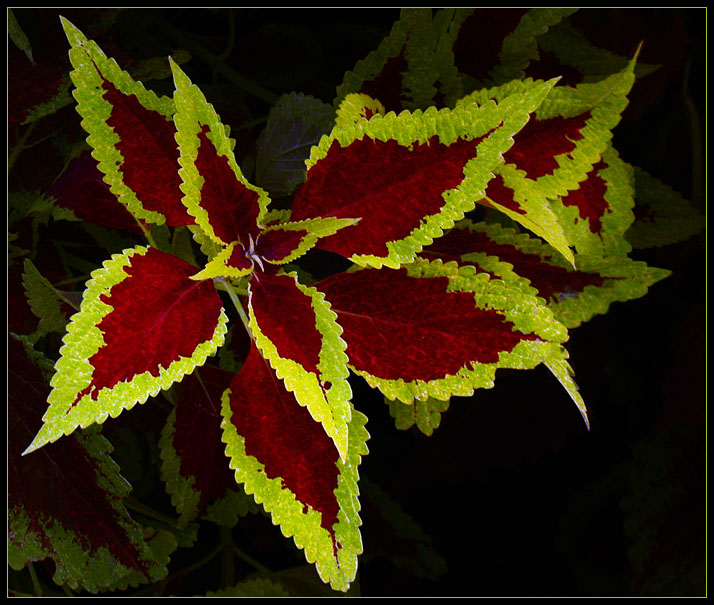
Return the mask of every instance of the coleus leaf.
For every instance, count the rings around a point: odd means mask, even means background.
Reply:
[[[285,381],[286,388],[293,393],[299,404],[307,407],[314,421],[321,423],[326,433],[333,439],[340,456],[344,459],[348,452],[348,430],[351,413],[351,389],[347,380],[348,374],[344,340],[340,337],[341,329],[335,320],[335,315],[323,294],[298,282],[295,273],[273,275],[266,273],[254,276],[249,286],[249,326],[256,345],[275,371],[277,376]]]
[[[415,425],[424,435],[431,436],[440,423],[442,414],[448,409],[450,402],[429,397],[424,401],[416,400],[412,403],[404,403],[399,400],[393,400],[385,399],[389,407],[390,415],[395,419],[395,425],[398,430],[407,430]]]
[[[309,157],[311,147],[319,142],[321,136],[328,133],[332,127],[334,116],[332,107],[313,97],[297,93],[282,96],[270,110],[267,123],[256,142],[256,158],[255,179],[257,184],[274,196],[286,196],[292,194],[296,187],[303,181],[305,172],[305,162]]]
[[[195,371],[183,381],[177,404],[171,413],[161,434],[160,445],[162,463],[161,474],[175,507],[180,514],[179,522],[184,525],[198,518],[203,518],[231,528],[240,517],[257,511],[256,505],[236,483],[229,466],[221,436],[221,398],[234,374],[206,364]]]
[[[283,265],[289,263],[303,255],[315,246],[320,238],[332,235],[341,229],[358,223],[360,219],[340,219],[330,217],[296,221],[278,222],[261,229],[254,243],[250,236],[248,251],[236,241],[225,247],[212,258],[200,272],[195,275],[193,279],[207,279],[224,276],[238,278],[251,274],[257,267],[263,272],[266,268],[263,262],[274,265]]]
[[[66,19],[61,19],[71,47],[69,54],[74,69],[71,76],[76,88],[74,92],[78,112],[82,117],[82,126],[89,134],[87,141],[93,149],[93,155],[111,190],[136,218],[151,223],[179,226],[191,224],[193,220],[181,203],[180,178],[178,172],[178,148],[174,137],[175,131],[171,118],[174,112],[173,99],[158,96],[121,69],[114,60],[107,57],[94,41],[88,39]]]
[[[366,269],[334,275],[318,283],[317,287],[326,295],[338,317],[347,347],[350,368],[390,399],[409,403],[431,397],[445,401],[452,396],[469,396],[476,388],[492,388],[497,368],[531,369],[544,362],[564,385],[584,415],[584,405],[567,373],[567,353],[561,344],[567,339],[567,331],[524,285],[515,280],[490,279],[486,272],[479,273],[472,267],[436,261],[419,260],[398,270],[380,270]]]
[[[15,45],[19,49],[24,53],[30,62],[34,64],[31,44],[27,36],[21,27],[12,9],[8,8],[7,18],[8,34],[9,38]]]
[[[578,187],[559,198],[551,200],[551,206],[554,210],[568,240],[579,254],[599,256],[623,256],[628,254],[631,248],[624,235],[634,220],[634,192],[632,167],[624,162],[610,145],[604,152],[600,161],[596,163]]]
[[[266,509],[286,537],[292,537],[299,548],[304,549],[307,560],[315,564],[320,577],[336,590],[347,590],[356,573],[357,559],[362,550],[359,528],[358,469],[361,457],[367,453],[366,442],[368,435],[364,427],[366,418],[354,409],[348,427],[348,451],[343,462],[332,440],[284,385],[257,349],[253,347],[239,374],[235,376],[223,398],[223,438],[236,480]]]
[[[23,285],[31,310],[40,320],[36,333],[37,338],[50,332],[64,332],[67,321],[62,306],[66,301],[56,288],[45,278],[41,274],[29,259],[24,260]]]
[[[59,177],[48,193],[60,207],[71,210],[77,218],[87,222],[140,234],[142,230],[137,220],[110,190],[97,166],[97,162],[92,156],[90,151],[86,151],[70,161],[64,173]]]
[[[534,117],[514,138],[514,145],[504,154],[505,164],[498,169],[497,178],[490,182],[482,204],[497,209],[543,238],[572,262],[574,256],[568,246],[568,241],[547,200],[561,197],[578,188],[599,161],[609,145],[612,135],[611,131],[618,122],[627,101],[626,96],[632,85],[634,60],[625,70],[595,84],[582,84],[575,88],[556,86],[536,111]],[[492,98],[498,99],[528,85],[529,80],[515,81],[495,89],[478,91],[458,103],[474,102],[480,103]]]
[[[50,405],[43,418],[43,425],[27,452],[92,423],[101,423],[166,388],[203,363],[223,343],[227,321],[219,295],[210,282],[197,282],[191,279],[196,268],[178,258],[153,248],[138,247],[115,255],[93,274],[86,287],[79,312],[72,316],[52,381],[53,389],[48,400]]]
[[[453,64],[450,45],[441,42],[442,33],[448,26],[449,13],[440,12],[433,16],[430,8],[406,8],[401,11],[400,19],[393,25],[389,35],[380,43],[378,48],[356,64],[353,70],[347,72],[338,88],[334,103],[337,108],[349,94],[362,93],[380,101],[388,111],[399,113],[402,109],[425,109],[433,104],[450,105],[461,95],[461,84]]]
[[[184,194],[183,202],[205,236],[216,245],[226,246],[236,241],[247,245],[250,238],[255,240],[262,225],[269,201],[267,192],[249,183],[242,173],[233,153],[234,141],[228,137],[228,129],[222,124],[218,115],[202,93],[173,61],[171,62],[176,88],[174,97],[176,105],[176,137],[180,152],[179,156],[181,188]]]
[[[534,8],[530,9],[518,8],[482,8],[470,9],[457,9],[451,28],[457,33],[451,33],[452,43],[457,68],[471,79],[469,90],[482,87],[484,84],[497,85],[524,78],[523,70],[528,66],[530,60],[538,56],[536,38],[577,9],[569,8]]]
[[[421,254],[425,257],[457,262],[461,265],[474,265],[480,270],[507,280],[510,274],[524,278],[553,312],[556,318],[568,328],[575,328],[595,315],[605,313],[612,302],[631,300],[645,295],[648,287],[669,275],[669,271],[648,266],[644,263],[621,256],[608,257],[585,255],[575,255],[575,268],[568,263],[552,248],[538,239],[495,224],[491,225],[463,221],[447,235],[436,242]]]
[[[636,248],[658,247],[685,240],[702,231],[706,225],[705,216],[700,213],[695,206],[680,193],[640,168],[635,167],[634,171],[636,204],[634,211],[636,219],[627,232],[625,237]]]
[[[560,75],[564,76],[564,83],[570,86],[575,86],[584,81],[596,81],[626,68],[629,59],[594,45],[567,19],[553,26],[537,38],[538,56],[532,58],[525,72],[525,76],[541,79],[547,79]],[[656,65],[638,63],[634,70],[637,78],[646,76],[657,69]]]
[[[317,247],[342,255],[361,265],[396,267],[411,260],[418,251],[449,228],[483,198],[486,185],[511,144],[513,135],[521,129],[530,115],[548,93],[553,83],[533,83],[517,93],[500,99],[499,103],[465,104],[453,110],[431,108],[424,112],[376,115],[368,121],[359,121],[338,126],[314,148],[308,164],[307,180],[295,195],[292,210],[292,220],[333,216],[340,218],[361,218],[360,224],[344,229],[339,235],[320,240]]]
[[[50,446],[28,458],[20,455],[39,421],[50,388],[43,376],[42,369],[32,362],[27,349],[13,337],[8,343],[9,424],[8,429],[8,562],[13,569],[20,569],[28,563],[51,558],[55,563],[54,580],[57,584],[93,592],[122,589],[142,583],[158,581],[166,576],[168,557],[177,545],[170,533],[141,527],[131,518],[122,502],[129,493],[130,485],[120,476],[118,467],[111,458],[112,447],[96,430],[91,429]]]

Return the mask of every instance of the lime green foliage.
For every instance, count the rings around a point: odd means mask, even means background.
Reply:
[[[491,241],[515,247],[518,251],[540,257],[545,269],[549,266],[570,272],[578,271],[605,278],[602,285],[588,285],[580,292],[560,292],[556,298],[541,299],[552,311],[557,319],[569,329],[574,328],[596,315],[605,313],[612,302],[632,300],[644,296],[651,285],[665,278],[671,273],[667,270],[651,267],[641,261],[636,261],[624,256],[606,256],[576,255],[574,268],[568,263],[551,247],[530,235],[502,227],[498,224],[488,225],[484,223],[474,224],[464,220],[459,226],[478,232],[486,233]],[[471,263],[504,279],[529,281],[525,278],[518,276],[516,271],[507,263],[500,262],[496,256],[487,257],[483,252],[462,255],[462,261]]]
[[[362,93],[351,93],[345,97],[338,107],[335,120],[335,127],[340,128],[351,124],[355,124],[364,120],[368,120],[373,116],[378,114],[383,115],[387,113],[385,107],[380,101]]]
[[[569,248],[575,242],[564,231],[564,225],[555,214],[550,201],[567,195],[569,191],[578,189],[580,184],[607,150],[612,136],[612,131],[627,103],[627,95],[634,81],[634,60],[621,71],[595,84],[584,83],[574,88],[556,85],[535,111],[534,118],[540,120],[555,118],[570,118],[587,114],[587,119],[573,150],[555,157],[558,167],[551,173],[532,179],[516,166],[508,163],[501,167],[497,171],[525,214],[509,210],[487,198],[488,205],[496,208],[513,220],[543,238],[572,262],[573,256]],[[484,103],[489,100],[498,99],[530,87],[529,79],[512,81],[497,88],[477,91],[459,101],[459,105],[471,103]]]
[[[355,140],[367,137],[379,141],[395,140],[401,145],[426,144],[435,136],[441,144],[450,145],[459,139],[470,140],[486,136],[477,146],[477,156],[465,164],[463,181],[458,187],[442,193],[445,203],[437,214],[424,217],[420,225],[405,238],[387,242],[388,254],[384,256],[362,254],[353,256],[349,259],[360,265],[378,268],[385,266],[395,268],[412,260],[417,253],[474,208],[477,201],[484,197],[486,185],[512,143],[512,136],[521,129],[552,88],[554,82],[532,82],[496,102],[486,102],[479,106],[474,103],[465,103],[453,110],[430,108],[423,112],[419,111],[374,116],[369,121],[345,122],[341,127],[337,127],[314,148],[307,164],[308,171],[326,157],[333,142],[345,147]]]
[[[77,111],[83,117],[82,126],[89,134],[87,141],[93,150],[93,156],[98,162],[98,167],[105,174],[105,179],[111,190],[136,218],[160,225],[165,223],[166,217],[161,213],[144,208],[134,191],[125,184],[120,168],[123,159],[116,145],[120,138],[106,122],[111,113],[111,104],[103,97],[102,90],[103,80],[107,80],[122,93],[128,95],[135,95],[140,104],[146,108],[155,111],[170,120],[174,112],[174,103],[172,99],[158,96],[133,78],[129,73],[121,69],[113,59],[108,58],[95,42],[87,39],[79,30],[63,18],[62,23],[72,47],[69,54],[74,69],[70,75],[75,86],[74,96],[77,102]]]
[[[561,63],[575,68],[584,75],[584,82],[595,82],[622,70],[627,66],[629,59],[593,45],[583,34],[567,21],[562,21],[537,38],[538,48],[542,51],[552,53]],[[643,77],[657,70],[659,66],[642,63],[638,63],[635,68],[635,74],[638,78]]]
[[[538,46],[536,41],[550,29],[560,23],[563,19],[578,10],[574,8],[552,8],[533,8],[523,16],[513,32],[504,38],[499,55],[500,62],[491,70],[490,75],[493,83],[500,84],[525,78],[525,69],[532,60],[538,57]]]
[[[399,400],[394,400],[384,399],[389,407],[390,415],[394,418],[396,428],[400,430],[408,430],[415,425],[424,435],[431,436],[441,421],[441,415],[448,410],[450,401],[437,399],[430,397],[425,400],[415,400],[411,403],[404,403]]]
[[[67,320],[61,308],[63,297],[48,280],[43,277],[29,259],[25,259],[24,264],[23,284],[31,310],[41,320],[33,337],[33,341],[50,332],[64,332]]]
[[[194,85],[172,59],[171,64],[175,80],[176,126],[177,130],[176,139],[179,145],[180,154],[179,161],[182,181],[181,189],[184,194],[183,202],[204,236],[216,244],[225,246],[231,243],[222,241],[215,233],[206,210],[201,205],[201,189],[204,179],[195,166],[199,145],[199,134],[204,126],[209,128],[207,135],[219,156],[225,158],[237,181],[257,194],[259,207],[258,224],[262,223],[269,202],[268,193],[249,183],[245,178],[235,159],[233,152],[235,141],[229,137],[228,128],[223,125],[213,106],[209,104],[201,91]]]
[[[429,538],[405,512],[376,486],[362,480],[358,468],[367,451],[366,417],[353,406],[350,369],[383,397],[398,430],[415,429],[429,437],[439,426],[452,398],[472,396],[476,389],[493,388],[497,369],[532,369],[543,364],[570,396],[588,426],[587,408],[574,379],[566,346],[572,329],[607,311],[612,303],[637,299],[670,273],[629,257],[633,248],[667,245],[702,231],[705,217],[678,193],[627,161],[613,148],[613,137],[635,79],[657,68],[596,48],[566,20],[577,8],[531,8],[500,45],[496,61],[480,81],[458,71],[453,49],[470,8],[404,8],[383,42],[345,74],[333,98],[323,100],[300,93],[260,95],[279,100],[231,133],[206,95],[178,66],[190,57],[180,50],[168,61],[151,58],[130,61],[126,71],[66,19],[62,19],[73,70],[48,102],[30,108],[22,125],[36,122],[73,101],[69,91],[73,81],[74,96],[93,156],[111,191],[134,217],[151,246],[185,260],[197,269],[192,280],[213,280],[221,295],[230,297],[243,324],[228,332],[228,317],[222,308],[211,338],[197,345],[190,356],[91,394],[95,369],[90,361],[106,343],[100,324],[112,312],[111,289],[129,278],[133,259],[152,250],[107,229],[80,223],[73,211],[57,207],[47,192],[10,191],[10,260],[24,256],[22,283],[37,329],[17,337],[51,380],[52,391],[39,433],[24,453],[52,458],[52,450],[35,451],[67,434],[96,470],[96,482],[106,492],[126,547],[138,553],[142,570],[129,568],[107,549],[88,547],[80,528],[10,503],[9,565],[17,571],[32,563],[52,559],[56,584],[94,593],[160,582],[176,546],[192,546],[200,520],[228,528],[262,508],[284,536],[292,539],[322,580],[336,591],[357,591],[358,558],[363,554],[360,496],[378,509],[374,515],[389,527],[391,538],[408,549],[367,552],[376,557],[387,556],[392,566],[430,580],[440,578],[446,569]],[[463,165],[463,181],[441,194],[443,205],[405,236],[386,242],[387,254],[355,254],[344,262],[344,270],[401,269],[414,278],[448,283],[447,292],[467,293],[475,308],[496,312],[526,336],[492,363],[464,362],[453,374],[431,380],[392,380],[350,366],[348,343],[328,297],[312,285],[323,276],[318,242],[365,218],[319,217],[290,223],[290,208],[271,208],[271,195],[280,207],[338,146],[345,148],[357,141],[397,142],[402,148],[480,140],[472,157]],[[232,423],[230,388],[222,396],[222,444],[236,483],[232,491],[205,506],[197,478],[181,474],[181,460],[173,442],[177,431],[176,390],[168,390],[218,352],[221,369],[241,372],[245,345],[253,346],[301,406],[320,424],[337,449],[337,522],[331,529],[324,526],[321,511],[299,500],[282,478],[268,475],[268,464],[247,453],[248,436]],[[166,225],[166,215],[147,208],[123,179],[120,135],[108,124],[117,115],[106,97],[107,84],[175,126],[181,198],[171,210],[184,211],[196,222],[186,227]],[[171,531],[141,526],[126,512],[131,489],[111,457],[112,447],[98,425],[164,391],[164,412],[169,414],[150,455],[159,458],[162,499],[167,491],[178,518],[164,520]],[[321,344],[317,373],[282,355],[276,335],[262,329],[252,305],[262,280],[275,276],[294,280],[296,296],[306,296]],[[202,203],[202,189],[206,178],[196,164],[203,135],[258,207],[252,231],[228,242],[216,221],[233,219],[231,203],[226,195],[226,213]],[[531,179],[509,152],[535,120],[584,118],[573,149],[555,156],[557,167]],[[35,261],[40,229],[56,221],[73,221],[72,228],[94,239],[103,250],[123,250],[95,270],[97,259],[74,256],[62,242],[56,244],[61,262],[85,275],[82,279],[69,272],[52,285],[29,259]],[[457,258],[434,259],[428,247],[453,228],[484,234],[496,244],[530,255],[531,266],[521,269],[503,256],[468,250]],[[236,582],[223,577],[222,589],[205,596],[291,596],[293,585],[268,572]],[[551,53],[564,64],[583,72],[584,80],[576,86],[524,77],[529,67]],[[604,182],[603,210],[597,230],[568,197],[583,191],[589,177]],[[537,277],[586,274],[593,282],[576,291],[564,287],[550,295],[539,294]],[[637,508],[649,493],[636,483],[624,508],[630,513],[627,532],[654,540]],[[256,125],[266,123],[242,168],[236,158],[236,141]],[[11,41],[34,63],[33,46],[9,9],[8,30]],[[160,97],[141,82],[173,75],[174,97]],[[500,183],[513,193],[514,210],[488,197],[489,184]],[[61,284],[87,279],[81,304]],[[66,332],[54,367],[39,351],[54,350],[58,333]],[[231,73],[220,59],[206,52],[213,75]],[[35,144],[30,128],[19,134],[18,154]],[[638,568],[647,545],[639,542],[630,554]],[[239,251],[252,265],[242,270],[230,263]],[[279,242],[260,257],[261,236]],[[392,186],[398,188],[410,179],[395,169]],[[23,219],[31,219],[30,238],[21,232]],[[345,172],[371,179],[360,167]],[[382,98],[364,94],[384,86]],[[400,208],[391,209],[391,217],[398,226]],[[541,271],[531,280],[525,274],[535,266]],[[65,303],[79,310],[68,319]],[[314,255],[302,266],[300,260],[310,251]]]
[[[477,272],[475,267],[467,265],[459,266],[454,262],[443,263],[439,260],[431,261],[420,260],[406,266],[409,276],[423,278],[446,277],[449,281],[449,291],[472,292],[476,308],[497,310],[521,332],[538,336],[537,340],[523,340],[518,342],[510,352],[501,352],[497,363],[468,363],[455,374],[429,381],[409,381],[380,378],[364,371],[352,370],[364,378],[373,387],[378,389],[390,400],[398,400],[409,405],[432,398],[444,401],[453,396],[470,396],[477,388],[490,388],[494,386],[495,373],[498,368],[531,369],[542,363],[559,368],[558,375],[584,415],[584,404],[577,394],[574,385],[568,384],[562,371],[567,355],[561,344],[568,339],[566,328],[555,319],[551,311],[534,296],[524,281],[514,275],[515,279],[490,279],[487,273]]]
[[[327,237],[334,234],[341,229],[359,223],[361,219],[339,219],[332,217],[327,218],[307,219],[300,221],[271,225],[265,228],[260,235],[267,234],[272,231],[306,231],[299,243],[291,253],[279,259],[265,259],[270,263],[279,265],[283,265],[291,262],[302,256],[315,246],[319,238]]]
[[[633,168],[623,161],[611,145],[602,153],[602,167],[597,167],[592,171],[607,187],[604,198],[608,206],[601,219],[601,227],[598,233],[593,231],[588,220],[580,218],[577,208],[563,205],[561,200],[551,200],[552,206],[567,237],[579,254],[599,256],[625,256],[631,251],[631,247],[624,235],[634,220],[633,208],[634,204]]]
[[[147,371],[126,382],[120,382],[110,389],[103,388],[94,399],[91,394],[85,394],[77,400],[78,395],[91,384],[94,369],[89,360],[105,343],[98,325],[112,310],[102,299],[116,285],[129,276],[123,269],[131,264],[131,259],[135,254],[144,255],[149,249],[140,246],[116,255],[104,263],[104,267],[95,271],[86,286],[80,311],[72,316],[56,368],[56,373],[51,382],[53,389],[48,400],[49,407],[43,418],[43,425],[25,454],[72,432],[77,428],[103,422],[110,417],[116,417],[123,409],[130,409],[137,403],[142,403],[177,381],[200,365],[222,345],[226,329],[227,320],[223,309],[212,339],[199,345],[190,358],[183,358],[171,363],[168,368],[160,368],[158,377]]]
[[[316,318],[316,328],[323,339],[319,355],[318,374],[306,370],[299,362],[281,357],[275,344],[262,333],[251,306],[249,325],[253,339],[264,357],[268,361],[278,377],[283,380],[287,389],[293,392],[299,404],[307,408],[314,420],[322,424],[326,432],[332,439],[344,462],[348,452],[348,429],[351,413],[351,388],[348,381],[346,346],[341,337],[342,330],[336,321],[336,315],[322,293],[313,288],[300,284],[295,273],[287,273],[294,279],[297,289],[309,298]]]
[[[159,445],[162,462],[161,469],[161,477],[165,484],[167,493],[171,496],[172,503],[179,515],[178,524],[183,528],[199,517],[198,505],[201,495],[195,488],[196,477],[191,476],[187,477],[181,473],[180,467],[181,461],[173,445],[173,436],[175,431],[176,409],[174,408],[168,418],[161,434]],[[241,486],[237,484],[234,489],[221,498],[211,502],[202,518],[225,527],[233,527],[241,517],[258,512],[258,508],[252,498],[248,497]]]
[[[705,218],[693,204],[678,192],[640,168],[635,168],[634,172],[637,210],[642,216],[626,231],[626,237],[633,247],[638,248],[658,247],[685,240],[702,231],[705,226]]]
[[[18,22],[16,17],[12,9],[8,8],[7,17],[8,34],[10,39],[26,56],[30,62],[34,63],[30,41]]]
[[[335,555],[332,538],[328,532],[320,523],[320,513],[298,501],[293,493],[282,485],[282,478],[268,478],[262,463],[246,453],[244,439],[231,422],[230,389],[223,395],[223,440],[226,444],[226,454],[230,460],[230,466],[235,472],[236,481],[244,485],[246,493],[254,496],[256,502],[262,505],[286,537],[292,537],[297,547],[304,550],[307,561],[314,564],[321,578],[335,590],[346,591],[356,575],[358,557],[363,550],[359,529],[360,524],[358,495],[359,465],[362,456],[367,454],[366,442],[369,436],[365,429],[366,417],[356,410],[352,411],[346,442],[349,448],[345,455],[336,463],[339,471],[338,486],[334,492],[339,506],[338,523],[334,526],[335,538],[340,546]]]

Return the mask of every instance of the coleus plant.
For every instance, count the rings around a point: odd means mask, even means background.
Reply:
[[[210,391],[215,413],[201,417],[218,465],[224,450],[234,482],[246,493],[226,502],[220,515],[247,506],[246,494],[265,509],[335,590],[347,590],[355,577],[361,548],[358,464],[367,451],[366,418],[352,399],[350,371],[381,392],[393,409],[445,410],[449,398],[492,387],[498,368],[531,369],[543,363],[566,389],[587,422],[586,407],[574,383],[566,349],[568,330],[607,310],[610,303],[639,297],[668,272],[631,260],[625,233],[633,221],[633,171],[611,146],[611,136],[635,78],[636,60],[621,61],[605,78],[575,86],[525,76],[536,35],[556,25],[569,11],[531,11],[518,16],[516,29],[506,36],[499,67],[480,81],[462,78],[454,57],[469,16],[459,11],[406,11],[381,46],[344,77],[328,127],[298,168],[273,183],[260,168],[255,174],[266,187],[250,183],[234,154],[235,143],[213,106],[173,60],[174,97],[159,97],[122,69],[69,21],[62,20],[70,45],[74,94],[94,159],[112,193],[130,213],[147,242],[116,254],[91,275],[77,313],[71,316],[53,375],[42,425],[25,455],[80,429],[99,424],[183,381],[183,392]],[[198,474],[184,471],[190,452],[180,432],[197,419],[188,395],[180,400],[162,438],[167,488],[186,523],[206,510],[209,491]],[[228,373],[206,363],[242,331],[249,337],[248,351]],[[344,259],[343,267],[317,279],[301,263],[317,250]],[[50,287],[30,264],[25,271],[28,292]],[[289,209],[271,208],[270,190],[293,197]],[[279,112],[306,101],[292,96],[274,110]],[[486,209],[488,222],[469,218],[477,206]],[[189,232],[196,246],[178,236]]]

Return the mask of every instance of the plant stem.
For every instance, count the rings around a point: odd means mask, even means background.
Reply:
[[[126,507],[162,522],[172,527],[177,527],[178,525],[177,519],[168,516],[155,510],[130,496],[124,500]]]
[[[253,336],[249,326],[249,319],[243,306],[238,296],[238,293],[231,283],[225,278],[215,278],[216,283],[221,285],[222,289],[227,292],[245,328],[253,340]]]
[[[13,149],[8,158],[8,172],[11,170],[15,162],[19,156],[26,147],[27,140],[28,140],[38,122],[32,122],[25,130],[19,140],[17,144]]]
[[[27,566],[33,586],[35,596],[43,596],[43,591],[38,578],[32,562],[29,562]]]

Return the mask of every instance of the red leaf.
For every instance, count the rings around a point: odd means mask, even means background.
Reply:
[[[250,283],[251,295],[250,304],[261,332],[274,344],[280,357],[296,361],[307,371],[319,374],[318,367],[323,338],[316,327],[315,313],[311,304],[311,299],[298,290],[294,279],[287,275],[273,275],[261,273]]]
[[[555,156],[570,153],[576,146],[576,141],[582,138],[581,130],[590,116],[589,111],[577,116],[569,118],[557,117],[542,119],[531,118],[524,128],[514,136],[514,144],[504,155],[505,163],[513,163],[521,170],[525,171],[528,178],[535,179],[552,173],[558,166]]]
[[[338,316],[338,322],[342,328],[350,366],[379,378],[429,381],[456,373],[471,362],[496,363],[500,352],[510,352],[516,344],[527,336],[513,329],[513,324],[496,311],[476,308],[473,294],[466,292],[448,292],[449,281],[446,277],[424,278],[411,278],[405,270],[367,270],[334,275],[319,283],[318,288],[324,292]]]
[[[272,230],[265,230],[261,233],[256,246],[256,254],[260,257],[269,262],[278,262],[287,257],[295,250],[297,249],[303,238],[308,234],[308,230],[298,230],[274,229]]]
[[[331,438],[327,435],[320,424],[314,421],[306,408],[300,405],[276,375],[254,346],[239,374],[234,377],[230,386],[231,421],[245,441],[246,454],[254,457],[264,466],[266,475],[271,479],[278,477],[283,478],[283,486],[292,491],[300,502],[322,513],[321,526],[328,530],[335,541],[333,526],[337,523],[338,505],[334,491],[337,487],[338,470],[336,466],[339,456]]]
[[[397,113],[402,110],[402,74],[408,71],[409,68],[404,55],[405,47],[403,47],[398,56],[389,58],[385,63],[380,73],[371,80],[362,84],[360,92],[380,101],[388,112],[393,110]]]
[[[466,19],[461,26],[454,47],[455,62],[458,70],[482,81],[487,78],[490,70],[498,65],[499,61],[498,57],[501,50],[504,38],[513,32],[528,9],[479,8],[474,10],[473,14]]]
[[[490,239],[486,233],[467,229],[454,228],[443,237],[438,239],[421,254],[426,257],[436,256],[444,260],[456,260],[462,264],[469,264],[461,259],[462,255],[479,252],[498,257],[502,261],[511,264],[516,274],[529,280],[531,284],[545,300],[556,299],[560,296],[582,292],[589,285],[602,286],[604,281],[600,275],[576,270],[571,270],[549,263],[537,254],[531,254],[521,251],[515,246],[497,243]]]
[[[248,236],[252,235],[254,240],[258,231],[257,220],[260,209],[258,202],[259,195],[238,180],[225,157],[218,155],[215,147],[206,134],[210,129],[205,125],[199,135],[200,144],[195,164],[199,174],[205,179],[201,191],[200,206],[207,212],[209,222],[217,236],[226,244],[237,241],[248,244]]]
[[[234,476],[225,453],[225,446],[221,440],[221,398],[231,379],[233,374],[215,367],[206,365],[196,370],[183,381],[176,411],[172,444],[180,463],[180,474],[184,477],[193,477],[193,487],[200,495],[198,517],[205,515],[207,506],[226,495],[229,491],[237,489]]]
[[[73,438],[51,444],[29,456],[21,455],[27,443],[31,441],[42,418],[50,388],[39,370],[29,359],[22,345],[11,337],[8,341],[8,404],[8,506],[14,511],[20,511],[29,518],[28,532],[36,535],[42,543],[43,551],[54,557],[62,557],[64,553],[56,553],[51,534],[56,528],[71,532],[86,551],[108,550],[114,559],[129,568],[145,574],[148,580],[147,563],[127,533],[128,523],[134,524],[119,507],[119,496],[107,490],[109,486],[98,465],[98,460]],[[12,535],[8,538],[22,548],[22,541],[29,536]]]
[[[368,254],[383,256],[388,254],[386,242],[402,239],[418,226],[424,217],[438,213],[445,203],[442,193],[459,185],[464,179],[463,169],[467,162],[475,157],[480,138],[468,141],[461,139],[448,146],[440,143],[435,136],[426,144],[415,144],[410,147],[399,145],[396,140],[379,141],[366,137],[343,147],[334,141],[326,157],[309,169],[307,180],[295,197],[291,219],[295,221],[315,217],[362,218],[359,224],[343,229],[337,234],[320,240],[317,247],[349,257],[354,254]]]
[[[86,151],[70,162],[65,172],[56,182],[49,193],[57,202],[61,206],[72,210],[78,218],[91,223],[142,234],[141,229],[132,215],[118,200],[103,180],[103,176],[90,152]]]
[[[87,393],[97,393],[104,387],[110,388],[119,382],[131,380],[134,376],[147,372],[158,377],[160,367],[166,368],[173,362],[183,357],[190,358],[198,345],[213,338],[222,308],[221,299],[210,281],[195,281],[189,278],[196,273],[195,267],[172,255],[150,248],[145,255],[133,255],[131,265],[125,268],[129,276],[111,289],[110,294],[102,296],[103,301],[114,309],[98,324],[106,343],[88,360],[94,369],[90,385],[78,395],[77,400]]]
[[[133,190],[145,209],[161,213],[166,217],[166,225],[177,226],[193,224],[193,220],[182,203],[183,194],[180,190],[181,179],[179,175],[178,147],[174,137],[175,127],[159,113],[145,108],[134,95],[122,94],[110,81],[104,80],[104,89],[103,98],[112,105],[112,111],[107,123],[120,138],[116,145],[123,158],[123,162],[120,168],[126,185]]]

